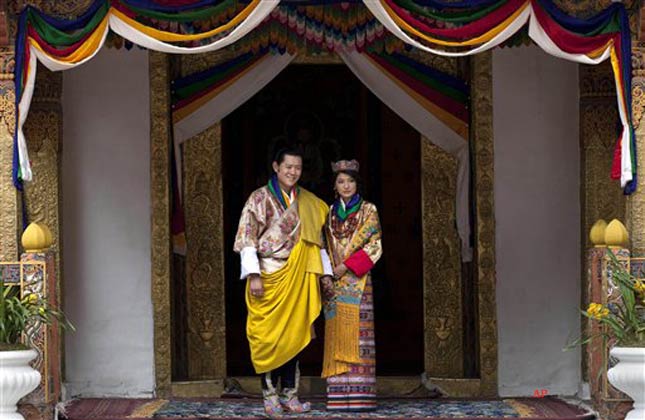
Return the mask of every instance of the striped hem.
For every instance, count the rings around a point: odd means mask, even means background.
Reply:
[[[326,407],[328,411],[337,411],[352,412],[369,411],[373,411],[377,409],[376,401],[371,402],[361,403],[344,404],[340,404],[336,405],[329,402]]]

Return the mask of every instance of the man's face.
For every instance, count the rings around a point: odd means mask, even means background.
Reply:
[[[289,192],[296,185],[302,174],[302,158],[298,156],[285,155],[282,163],[273,162],[273,168],[277,175],[278,182],[281,188],[287,192]]]

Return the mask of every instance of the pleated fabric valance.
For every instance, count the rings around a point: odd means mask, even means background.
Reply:
[[[37,59],[53,71],[72,68],[91,59],[103,45],[110,30],[132,43],[153,50],[169,53],[186,54],[213,51],[231,45],[274,16],[282,16],[282,24],[293,27],[296,35],[325,37],[317,41],[324,47],[347,54],[364,44],[355,37],[377,36],[382,27],[406,44],[430,53],[448,56],[465,56],[488,50],[499,45],[528,25],[528,36],[547,53],[579,63],[596,64],[610,58],[614,73],[622,131],[616,145],[611,177],[619,179],[627,194],[634,191],[636,183],[635,139],[631,116],[631,39],[625,6],[616,2],[602,12],[588,19],[579,19],[565,14],[550,0],[361,0],[378,22],[357,15],[348,5],[360,3],[355,0],[346,2],[290,0],[96,0],[85,13],[74,19],[62,19],[46,15],[31,7],[24,8],[20,16],[16,45],[15,75],[17,116],[14,143],[14,183],[19,189],[23,180],[30,180],[32,176],[23,129],[33,92]],[[330,4],[339,9],[332,15],[318,15],[314,12],[297,13],[301,6],[315,11],[315,7],[328,8]],[[316,29],[316,22],[321,22],[321,27]]]

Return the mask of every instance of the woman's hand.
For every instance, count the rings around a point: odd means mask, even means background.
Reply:
[[[341,264],[334,268],[333,272],[336,279],[340,279],[347,271],[348,269],[344,263],[341,263]]]
[[[322,277],[321,278],[320,280],[321,284],[322,294],[325,299],[327,300],[331,299],[334,295],[334,288],[333,279],[331,276],[327,275]]]
[[[251,297],[259,298],[264,296],[263,282],[259,274],[251,274],[247,277],[247,281],[249,281],[249,293]]]

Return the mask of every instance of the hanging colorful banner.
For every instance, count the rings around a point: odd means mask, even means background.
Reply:
[[[388,30],[408,44],[427,52],[445,56],[467,56],[491,49],[507,40],[528,23],[530,38],[549,54],[575,62],[587,64],[597,64],[607,59],[611,60],[615,81],[619,114],[623,129],[617,142],[611,176],[619,180],[627,195],[636,189],[635,137],[631,119],[631,40],[627,13],[623,4],[614,3],[602,12],[589,19],[583,20],[566,15],[556,7],[552,0],[513,0],[452,2],[443,0],[365,0],[364,4]]]
[[[17,117],[14,141],[14,154],[13,177],[15,186],[20,188],[23,180],[30,181],[32,176],[23,129],[33,93],[37,59],[52,71],[66,70],[80,65],[94,57],[103,45],[110,29],[132,43],[157,51],[184,54],[201,53],[215,50],[231,45],[259,25],[271,12],[281,0],[253,0],[242,4],[234,0],[184,1],[179,9],[163,9],[162,5],[169,6],[167,2],[152,1],[95,0],[84,14],[73,20],[60,19],[48,16],[28,5],[20,15],[16,44],[16,62],[15,71]],[[172,10],[175,15],[182,14],[193,17],[197,14],[208,21],[200,33],[183,33],[182,26],[172,25],[160,15],[155,18],[139,13],[143,10],[150,11],[163,11]],[[226,12],[224,22],[220,24],[222,9]],[[206,42],[196,46],[192,46],[197,40]],[[131,3],[140,9],[130,8]]]
[[[531,39],[549,54],[580,63],[597,64],[610,58],[615,78],[619,113],[623,129],[617,144],[612,176],[619,179],[627,194],[634,192],[636,181],[635,139],[631,119],[631,40],[627,14],[623,4],[615,3],[591,19],[579,19],[566,15],[556,7],[552,0],[464,0],[456,2],[445,0],[363,0],[363,4],[374,18],[356,8],[356,1],[337,2],[329,1],[316,7],[298,0],[282,0],[285,9],[276,9],[281,0],[95,0],[84,14],[73,20],[60,19],[45,15],[31,7],[25,8],[20,16],[16,41],[16,64],[15,69],[17,117],[14,144],[14,183],[20,188],[22,180],[30,180],[32,175],[22,128],[28,112],[33,90],[37,59],[53,71],[72,68],[91,59],[103,45],[110,29],[132,43],[152,50],[170,53],[186,54],[213,51],[230,45],[272,19],[289,27],[289,36],[311,37],[312,41],[330,50],[341,51],[363,50],[364,42],[361,37],[378,38],[385,28],[402,42],[430,53],[454,57],[472,55],[492,48],[506,41],[526,25]],[[284,36],[284,32],[268,31],[269,36]]]

